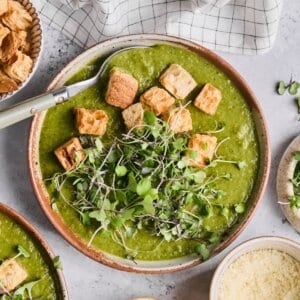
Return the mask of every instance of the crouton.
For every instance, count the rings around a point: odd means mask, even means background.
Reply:
[[[210,115],[214,115],[222,98],[222,95],[219,89],[215,88],[212,84],[208,83],[202,88],[202,89],[196,98],[194,102],[194,104],[197,108]]]
[[[132,76],[117,69],[115,69],[111,72],[106,95],[106,102],[111,105],[124,109],[133,103],[135,97],[138,89],[138,81]]]
[[[217,139],[215,136],[196,134],[195,134],[191,136],[191,137],[188,144],[188,149],[189,149],[186,153],[187,157],[190,158],[189,162],[189,166],[200,168],[202,168],[210,161],[211,161],[214,156],[215,150],[217,146]]]
[[[176,133],[184,132],[188,131],[192,129],[192,119],[189,110],[185,108],[181,107],[173,109],[170,109],[167,113],[163,114],[162,118],[167,122],[171,130],[172,130]]]
[[[128,107],[127,109],[123,110],[122,115],[127,129],[130,129],[136,126],[138,126],[143,125],[144,121],[144,110],[142,104],[139,102]]]
[[[26,270],[15,260],[17,259],[9,259],[5,261],[0,265],[0,289],[2,289],[5,291],[12,291],[26,279],[28,275]]]
[[[153,112],[158,116],[167,111],[175,102],[175,100],[168,92],[161,88],[157,87],[152,87],[141,95],[140,100],[144,108]]]
[[[171,64],[167,69],[161,76],[159,80],[163,87],[166,89],[173,95],[178,99],[183,99],[187,97],[188,95],[197,85],[196,81],[193,78],[186,70],[179,65],[177,64]]]
[[[84,152],[79,139],[77,138],[71,138],[71,139],[56,149],[54,152],[57,158],[65,170],[70,170],[74,168],[79,165],[79,164],[84,158],[85,157]]]
[[[80,133],[81,134],[85,134],[101,136],[105,134],[107,126],[108,121],[108,117],[105,111],[101,110],[91,109],[79,108],[74,109],[76,120],[76,125]]]

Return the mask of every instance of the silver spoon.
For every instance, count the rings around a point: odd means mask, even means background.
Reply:
[[[67,101],[72,97],[91,86],[97,83],[99,79],[102,75],[106,68],[109,61],[116,55],[120,53],[131,49],[142,48],[150,48],[147,46],[133,46],[121,49],[108,56],[103,63],[95,76],[89,79],[73,84],[69,86],[64,86],[60,88],[29,99],[21,103],[0,111],[0,129],[4,128],[28,118],[34,116],[36,113],[41,112],[49,108]]]

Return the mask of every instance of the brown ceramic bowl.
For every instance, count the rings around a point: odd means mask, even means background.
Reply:
[[[211,51],[196,44],[179,38],[161,35],[134,35],[121,37],[109,40],[94,46],[84,52],[67,65],[56,77],[49,86],[49,90],[57,88],[61,86],[73,75],[88,63],[94,59],[101,56],[105,56],[121,48],[137,45],[141,45],[170,44],[178,47],[182,47],[190,50],[205,58],[226,74],[231,81],[236,85],[246,100],[251,110],[253,117],[258,137],[260,154],[258,175],[252,192],[249,201],[250,205],[243,218],[234,226],[226,239],[216,248],[212,254],[213,256],[220,252],[235,240],[249,222],[263,194],[269,174],[270,162],[270,151],[269,140],[265,121],[258,103],[255,96],[245,81],[230,65],[217,55]],[[51,209],[49,196],[43,182],[39,162],[39,152],[38,154],[40,132],[46,112],[39,114],[34,118],[31,129],[29,141],[29,164],[31,177],[34,189],[39,202],[43,209],[49,219],[64,238],[80,251],[86,255],[97,261],[115,268],[132,272],[149,273],[164,273],[176,271],[200,264],[202,262],[198,258],[194,256],[164,261],[146,262],[140,261],[136,264],[128,260],[117,257],[96,249],[92,247],[88,247],[86,243],[75,234],[63,221],[59,214]]]
[[[0,212],[5,215],[9,217],[24,230],[28,233],[44,258],[45,262],[53,273],[56,284],[57,295],[57,299],[64,300],[68,300],[68,295],[65,281],[63,275],[62,271],[58,269],[54,269],[53,260],[55,256],[48,244],[39,232],[21,215],[14,210],[5,205],[0,202]]]

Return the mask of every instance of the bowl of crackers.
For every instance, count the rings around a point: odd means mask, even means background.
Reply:
[[[0,0],[0,101],[6,99],[22,89],[25,86],[36,69],[41,52],[42,38],[42,33],[40,21],[36,10],[29,0]]]

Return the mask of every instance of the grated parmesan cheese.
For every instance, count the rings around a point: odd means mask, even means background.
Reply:
[[[218,293],[218,300],[300,300],[300,262],[288,254],[278,250],[268,249],[262,250],[255,250],[247,253],[236,259],[227,269],[224,273]]]

